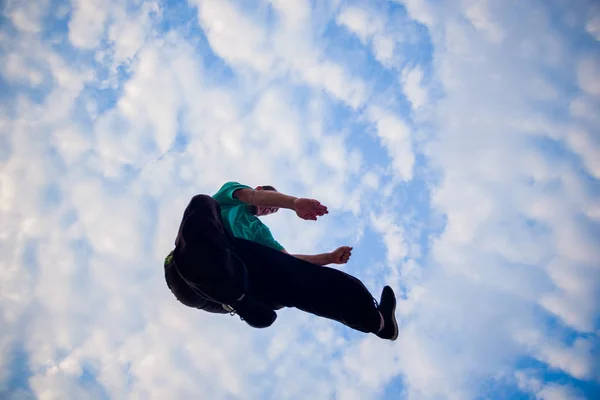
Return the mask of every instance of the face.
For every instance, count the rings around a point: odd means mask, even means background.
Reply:
[[[265,216],[271,214],[272,214],[278,211],[278,208],[272,207],[257,207],[257,216]]]
[[[275,213],[279,210],[277,207],[262,207],[258,206],[257,208],[257,212],[256,216],[264,216],[269,215]],[[255,189],[257,190],[266,190],[262,188],[260,186]]]

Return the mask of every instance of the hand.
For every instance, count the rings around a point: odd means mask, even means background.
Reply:
[[[313,199],[303,198],[298,198],[294,200],[294,210],[298,216],[302,219],[307,220],[317,220],[317,216],[318,217],[328,213],[327,207],[323,206],[319,201]]]
[[[348,246],[342,246],[330,253],[330,257],[331,263],[338,264],[343,264],[347,263],[351,255],[351,252],[353,248]]]

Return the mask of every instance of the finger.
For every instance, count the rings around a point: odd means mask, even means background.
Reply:
[[[316,204],[313,204],[313,207],[316,209],[324,212],[327,211],[327,207],[317,202]]]

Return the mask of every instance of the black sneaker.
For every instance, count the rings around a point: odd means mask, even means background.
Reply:
[[[232,307],[236,313],[240,316],[240,318],[254,328],[266,328],[273,324],[277,317],[276,312],[264,304],[255,300],[248,296],[245,296],[242,300],[238,302]]]
[[[378,308],[384,319],[384,328],[376,335],[381,338],[395,341],[398,336],[398,326],[395,315],[396,304],[396,300],[394,292],[390,286],[385,286],[382,291],[381,298]]]

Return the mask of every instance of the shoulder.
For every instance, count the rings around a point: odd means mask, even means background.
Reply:
[[[254,189],[246,187],[241,187],[243,188],[237,188],[233,190],[231,194],[232,198],[242,201],[245,203],[249,203],[252,195],[254,191]]]
[[[246,203],[249,201],[249,196],[251,196],[254,191],[254,189],[247,185],[242,184],[238,182],[228,182],[226,185],[232,198],[238,200],[242,201]]]
[[[240,200],[240,194],[242,198],[245,193],[250,193],[254,190],[249,186],[236,181],[230,181],[221,186],[221,187],[213,197],[219,201],[231,201]]]
[[[224,183],[219,190],[219,192],[228,191],[243,188],[250,188],[250,186],[241,183],[236,181],[229,181],[225,183]]]

